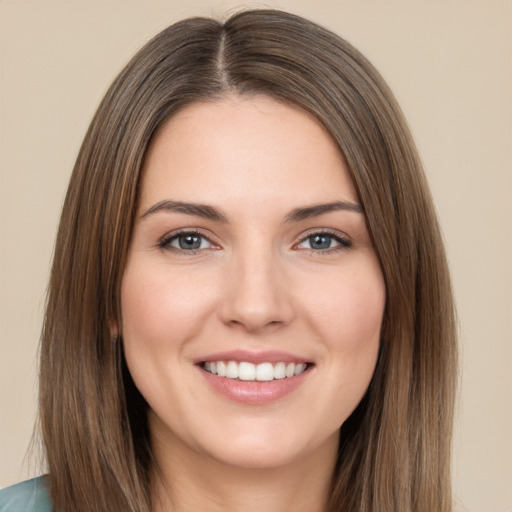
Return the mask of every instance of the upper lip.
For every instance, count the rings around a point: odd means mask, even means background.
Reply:
[[[310,363],[311,361],[307,358],[285,352],[272,350],[262,351],[232,350],[233,351],[218,352],[201,357],[194,360],[194,364],[198,364],[206,362],[223,361],[248,362],[255,364],[266,363],[264,362],[273,363],[281,362],[290,363]]]

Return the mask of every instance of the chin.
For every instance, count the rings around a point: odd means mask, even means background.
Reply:
[[[277,424],[266,429],[261,424],[250,429],[238,430],[234,433],[229,431],[220,442],[218,437],[213,437],[210,443],[202,445],[199,450],[217,462],[226,465],[242,469],[276,469],[317,456],[321,453],[328,457],[337,453],[339,434],[338,429],[328,435],[318,436],[308,436],[306,432],[295,429],[283,428]]]

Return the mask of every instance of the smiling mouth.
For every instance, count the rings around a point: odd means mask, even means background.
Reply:
[[[243,362],[229,361],[207,361],[199,364],[206,372],[220,377],[242,381],[249,381],[269,382],[269,381],[286,379],[303,374],[311,365],[311,363],[278,362],[276,363],[265,362],[258,364],[242,361]]]

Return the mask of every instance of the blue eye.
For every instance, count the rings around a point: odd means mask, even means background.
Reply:
[[[160,248],[177,251],[194,252],[210,248],[212,247],[212,243],[204,236],[196,232],[182,232],[170,236],[164,237],[159,244]]]
[[[307,249],[315,251],[326,251],[350,248],[352,244],[349,240],[342,238],[341,236],[330,233],[322,232],[318,232],[310,235],[303,239],[296,247],[302,249]]]

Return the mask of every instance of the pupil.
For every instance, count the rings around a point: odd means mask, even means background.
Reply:
[[[181,249],[199,249],[201,244],[200,237],[196,235],[184,235],[179,238],[179,244]]]
[[[312,237],[312,247],[314,248],[321,249],[325,249],[329,248],[331,244],[331,240],[329,237],[321,235],[316,235]]]

